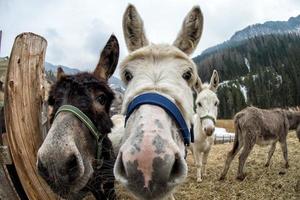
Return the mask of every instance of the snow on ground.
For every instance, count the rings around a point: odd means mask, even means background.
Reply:
[[[249,60],[245,57],[244,56],[244,61],[247,68],[248,68],[248,72],[250,72],[250,65]]]
[[[247,90],[246,86],[240,85],[240,89],[244,97],[245,101],[246,103],[247,101]]]
[[[215,129],[214,136],[216,141],[220,141],[227,142],[233,141],[233,140],[235,136],[235,134],[233,133],[227,132],[226,129],[217,127]]]

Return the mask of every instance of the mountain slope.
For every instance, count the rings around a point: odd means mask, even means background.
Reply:
[[[61,65],[55,65],[48,62],[45,62],[45,67],[46,75],[47,79],[51,82],[55,81],[56,78],[55,78],[57,70],[58,67],[62,67],[62,68],[66,74],[75,74],[81,72],[81,71],[75,68],[70,67]],[[8,64],[9,58],[7,57],[3,57],[5,58],[0,58],[0,81],[4,81],[5,79],[5,75]],[[124,91],[125,87],[125,86],[122,81],[118,78],[114,76],[112,76],[109,80],[109,84],[115,89],[119,89],[120,91]]]
[[[239,41],[263,35],[278,34],[295,33],[300,34],[300,15],[296,17],[292,17],[287,21],[269,21],[262,24],[257,24],[249,26],[242,30],[235,33],[230,39],[230,41]]]
[[[209,48],[203,51],[201,56],[204,56],[210,53],[214,53],[216,51],[221,50],[228,47],[231,47],[239,45],[241,41],[264,35],[268,35],[289,34],[300,34],[300,15],[298,16],[289,18],[288,21],[268,21],[262,24],[256,24],[248,26],[245,28],[241,30],[236,32],[229,40],[222,43]]]
[[[198,67],[198,73],[203,81],[208,81],[212,73],[213,69],[217,69],[223,82],[218,91],[218,95],[220,100],[220,118],[231,118],[234,114],[248,105],[254,105],[262,108],[283,107],[295,106],[300,105],[300,39],[300,34],[276,34],[274,35],[263,35],[241,41],[234,46],[224,48],[224,49],[212,52],[204,56],[199,56],[194,59]]]

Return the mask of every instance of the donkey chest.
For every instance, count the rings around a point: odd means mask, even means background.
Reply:
[[[207,137],[207,138],[202,140],[198,140],[196,139],[194,143],[195,146],[198,151],[204,152],[208,150],[209,148],[210,150],[210,148],[213,143],[213,137],[211,136],[212,137]]]

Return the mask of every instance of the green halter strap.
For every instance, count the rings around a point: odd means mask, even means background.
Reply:
[[[102,148],[102,142],[104,138],[105,137],[101,137],[101,135],[94,124],[89,118],[88,116],[84,114],[81,110],[74,106],[70,105],[64,105],[60,107],[56,113],[54,118],[56,118],[59,113],[62,112],[69,112],[73,114],[82,122],[83,122],[90,131],[96,140],[97,141],[96,158],[97,160],[101,160],[100,159]]]
[[[215,118],[209,115],[206,115],[199,118],[201,119],[199,120],[203,121],[205,119],[211,119],[213,122],[215,126],[216,122]]]

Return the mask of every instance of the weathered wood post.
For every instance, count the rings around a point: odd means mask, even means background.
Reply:
[[[23,187],[27,195],[30,200],[42,200],[56,199],[55,195],[51,191],[46,184],[38,175],[36,169],[36,157],[37,151],[42,142],[41,111],[44,94],[44,88],[43,83],[44,75],[44,61],[47,43],[47,41],[42,37],[32,33],[22,33],[16,37],[12,50],[8,67],[5,88],[5,102],[4,106],[5,110],[5,118],[9,145],[13,160],[15,166]]]

